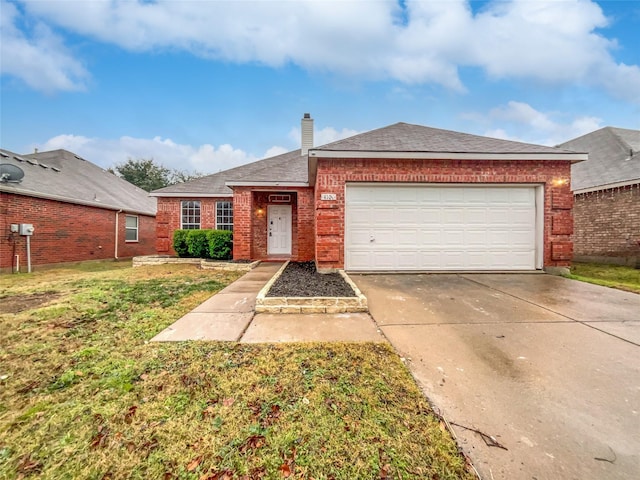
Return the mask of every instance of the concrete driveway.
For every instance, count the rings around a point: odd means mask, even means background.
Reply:
[[[351,275],[352,279],[369,299],[370,312],[383,332],[408,363],[415,377],[434,406],[449,422],[475,429],[494,438],[508,450],[487,444],[478,433],[453,425],[459,442],[484,479],[640,479],[640,295],[615,290],[543,274],[465,274]]]

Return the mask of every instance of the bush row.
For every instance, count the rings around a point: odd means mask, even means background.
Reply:
[[[173,248],[179,257],[203,258],[207,259],[226,260],[232,258],[233,240],[231,231],[223,230],[175,230],[173,237]]]

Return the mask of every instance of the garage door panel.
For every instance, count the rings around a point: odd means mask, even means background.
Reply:
[[[395,212],[394,208],[390,207],[379,207],[372,211],[372,223],[379,225],[396,225]]]
[[[442,233],[440,229],[436,230],[428,230],[422,229],[420,233],[421,233],[421,241],[419,245],[424,246],[438,246],[442,244]]]
[[[507,225],[511,223],[509,217],[510,213],[508,208],[504,206],[493,206],[487,210],[487,225]]]
[[[371,236],[373,241],[370,242],[371,247],[381,248],[388,247],[392,248],[395,244],[395,240],[394,236],[395,230],[387,228],[388,229],[383,229],[378,226],[375,230],[372,231]]]
[[[493,227],[494,228],[489,227],[487,234],[487,243],[495,249],[508,246],[510,241],[509,236],[509,232],[506,230],[500,229]]]
[[[441,213],[442,223],[448,225],[460,225],[464,223],[464,209],[461,207],[456,207],[444,208],[443,206]]]
[[[346,215],[348,223],[356,227],[360,226],[360,225],[368,227],[372,221],[371,214],[373,210],[368,206],[364,207],[358,206],[352,206],[348,211]]]
[[[350,232],[347,239],[348,244],[352,245],[354,247],[368,246],[370,242],[371,236],[369,232],[364,230],[355,230]]]
[[[442,209],[440,208],[424,207],[419,210],[419,215],[417,218],[417,222],[423,225],[429,225],[440,224],[442,220]]]
[[[348,185],[346,195],[345,265],[347,269],[364,271],[369,270],[525,270],[535,268],[536,254],[536,220],[535,187],[507,187],[487,186],[477,187],[400,185],[387,184],[379,186]]]
[[[471,207],[463,210],[463,220],[465,224],[470,225],[485,225],[487,222],[487,207]]]
[[[420,210],[414,206],[398,208],[394,208],[394,216],[395,224],[402,225],[407,225],[418,224],[421,222],[419,220],[421,216],[420,214]]]
[[[415,246],[420,244],[420,238],[419,231],[416,227],[412,229],[400,229],[396,230],[396,244],[402,247],[407,246]]]
[[[487,243],[487,231],[484,229],[480,230],[468,230],[464,232],[464,244],[469,246],[470,248],[479,247],[484,247]]]
[[[464,245],[464,232],[462,229],[454,230],[446,228],[442,230],[442,242],[443,246],[459,246]]]
[[[376,254],[371,257],[374,270],[395,270],[395,252],[392,250],[378,250]]]

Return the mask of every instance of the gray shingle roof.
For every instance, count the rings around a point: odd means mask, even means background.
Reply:
[[[66,150],[58,150],[24,155],[20,155],[4,150],[0,150],[4,155],[0,156],[0,163],[8,163],[20,167],[24,172],[24,177],[20,183],[0,183],[0,191],[53,199],[73,203],[129,212],[156,216],[157,200],[148,196],[147,192]]]
[[[575,154],[572,151],[551,147],[497,139],[404,123],[398,123],[312,149],[316,152],[349,151],[390,152],[408,152],[510,154]],[[155,196],[200,195],[230,195],[233,191],[225,185],[226,182],[286,182],[305,183],[309,182],[308,155],[302,155],[299,149],[294,151],[248,164],[187,182],[163,188],[151,193]]]
[[[374,130],[322,146],[313,149],[323,151],[359,151],[392,152],[475,153],[556,153],[564,153],[558,148],[492,138],[452,131],[404,123],[397,123],[386,127]]]
[[[308,182],[308,175],[307,156],[300,155],[302,150],[298,149],[287,153],[254,162],[221,172],[153,191],[151,195],[158,196],[165,194],[178,195],[176,194],[193,195],[203,194],[208,195],[232,195],[232,191],[224,182],[242,181],[253,182],[281,182],[304,183]]]
[[[610,127],[606,127],[561,144],[563,148],[585,151],[589,153],[589,159],[584,162],[572,165],[572,189],[576,191],[605,189],[609,185],[638,181],[640,184],[640,130],[633,130]]]

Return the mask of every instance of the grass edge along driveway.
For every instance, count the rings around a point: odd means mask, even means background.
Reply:
[[[37,272],[31,275],[1,275],[0,283],[0,379],[0,478],[73,478],[102,479],[131,478],[198,479],[363,479],[408,478],[475,479],[442,422],[434,415],[404,364],[389,346],[381,344],[281,344],[249,345],[216,342],[148,343],[149,338],[235,279],[240,274],[200,270],[188,264],[133,268],[128,264],[108,262]]]

